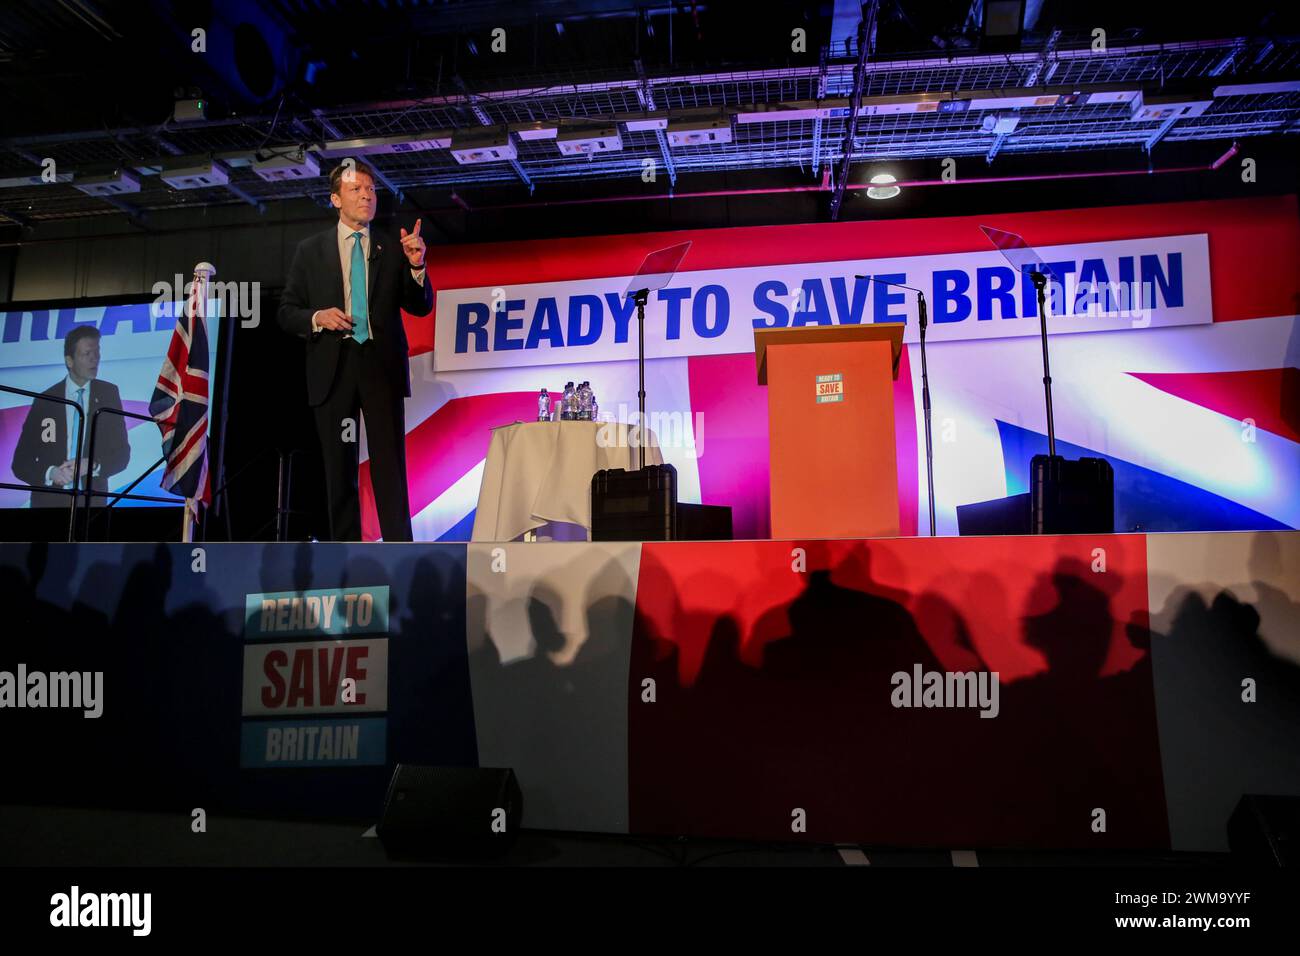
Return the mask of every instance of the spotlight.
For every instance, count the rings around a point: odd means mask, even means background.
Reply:
[[[870,180],[871,185],[867,190],[867,197],[874,200],[883,200],[892,198],[898,195],[901,190],[896,184],[896,179],[893,175],[885,173],[873,176]]]
[[[981,49],[987,51],[1010,51],[1019,49],[1022,39],[1026,0],[986,0],[983,6]]]

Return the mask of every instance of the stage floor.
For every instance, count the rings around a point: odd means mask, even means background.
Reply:
[[[1058,866],[1219,867],[1232,864],[1231,855],[1214,853],[1068,852],[998,850],[911,850],[853,845],[762,844],[724,840],[659,838],[566,832],[524,830],[509,853],[496,860],[410,862],[389,859],[378,839],[366,836],[366,824],[208,816],[206,835],[192,834],[190,814],[73,808],[0,805],[0,837],[6,865],[46,867],[371,867],[380,866],[671,867],[675,866],[812,867],[866,866],[947,868],[957,866],[1008,867]]]

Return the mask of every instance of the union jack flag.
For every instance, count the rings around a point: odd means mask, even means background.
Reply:
[[[186,308],[178,320],[150,404],[150,413],[161,429],[166,466],[161,485],[163,489],[185,497],[197,520],[200,510],[196,504],[210,505],[211,493],[207,455],[207,430],[209,393],[207,325],[204,313],[207,296],[207,274],[196,269]]]

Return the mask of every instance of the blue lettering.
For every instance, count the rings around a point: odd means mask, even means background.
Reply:
[[[484,352],[489,350],[487,329],[490,313],[487,304],[478,302],[460,303],[457,308],[456,323],[455,351],[458,355],[467,351],[469,337],[472,332],[475,340],[474,352]]]
[[[819,279],[811,278],[803,281],[801,288],[802,292],[803,307],[794,315],[793,326],[799,327],[814,324],[821,326],[834,324],[823,285]]]
[[[119,324],[125,320],[130,322],[133,333],[146,333],[150,332],[149,308],[147,305],[106,308],[100,329],[101,335],[106,336],[115,334]]]
[[[1080,269],[1079,288],[1074,309],[1075,313],[1094,311],[1105,313],[1113,311],[1110,301],[1109,277],[1103,260],[1099,258],[1084,260]]]
[[[941,323],[962,321],[968,318],[971,312],[971,304],[967,294],[970,286],[970,277],[964,270],[936,270],[933,275],[934,322]]]
[[[692,290],[688,287],[671,287],[658,290],[658,299],[667,303],[666,340],[675,340],[680,338],[681,312],[681,304],[683,300],[690,297]]]
[[[1064,284],[1070,275],[1076,271],[1076,263],[1072,260],[1059,262],[1046,263],[1048,278],[1047,294],[1049,298],[1048,308],[1051,315],[1058,316],[1066,314],[1065,307],[1065,289]]]
[[[554,297],[542,297],[538,301],[524,348],[529,350],[538,348],[544,338],[551,348],[563,348],[565,344],[560,326],[557,301]]]
[[[615,327],[614,343],[624,343],[628,341],[630,322],[635,310],[635,300],[630,297],[625,297],[612,293],[606,293],[605,298]]]
[[[881,281],[872,283],[874,290],[873,302],[874,306],[874,322],[907,322],[907,312],[900,314],[893,313],[890,309],[891,305],[904,305],[907,297],[904,291],[891,289],[885,282],[904,284],[908,281],[906,274],[879,274],[873,277]]]
[[[95,326],[95,320],[88,320],[76,321],[77,308],[59,310],[56,331],[56,339],[63,339],[75,328],[79,326]],[[35,323],[32,330],[35,334]],[[34,333],[33,340],[37,339]]]
[[[841,276],[835,276],[830,278],[833,299],[835,303],[838,324],[861,324],[869,281],[855,278],[852,303],[849,302],[846,284],[846,278]]]
[[[22,319],[26,313],[19,311],[13,311],[5,314],[3,338],[3,342],[10,343],[19,341],[21,333]]]
[[[1022,316],[1026,318],[1038,318],[1037,291],[1033,285],[1031,276],[1036,270],[1030,265],[1022,265],[1021,270],[1021,292]]]
[[[976,279],[978,311],[977,321],[987,321],[992,319],[992,306],[995,299],[1000,305],[1000,316],[1004,319],[1013,319],[1017,317],[1014,294],[1015,282],[1015,274],[1010,268],[1002,266],[977,268]]]
[[[525,300],[520,300],[499,301],[496,311],[496,317],[494,325],[494,351],[519,350],[523,348],[524,344],[523,340],[509,337],[509,332],[523,330],[523,318],[510,318],[510,312],[524,309]]]
[[[770,316],[771,321],[765,321],[759,317],[752,319],[754,329],[787,327],[789,323],[789,313],[783,301],[788,295],[788,287],[780,280],[767,280],[757,285],[754,292],[753,301],[756,308]]]
[[[727,330],[729,319],[729,297],[725,287],[718,285],[707,285],[700,288],[692,303],[692,315],[694,331],[699,338],[717,337]],[[708,322],[708,301],[711,298],[717,301],[714,307],[714,321],[711,326]]]
[[[1140,300],[1135,293],[1138,291],[1135,285],[1135,260],[1130,256],[1119,258],[1120,307],[1122,311],[1135,311],[1141,308]]]
[[[593,295],[578,295],[570,298],[568,324],[568,346],[585,346],[596,342],[600,337],[603,325],[603,308],[600,297]],[[582,331],[582,313],[585,309],[590,315],[590,327],[586,332]]]
[[[1156,284],[1168,307],[1183,307],[1183,286],[1181,253],[1169,253],[1168,258],[1168,275],[1161,269],[1158,255],[1144,255],[1140,257],[1141,280],[1145,292],[1149,288],[1149,307],[1157,308]]]

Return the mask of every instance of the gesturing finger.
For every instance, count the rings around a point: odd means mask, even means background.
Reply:
[[[421,223],[421,219],[418,217],[413,229],[412,235],[417,237],[420,235]]]

